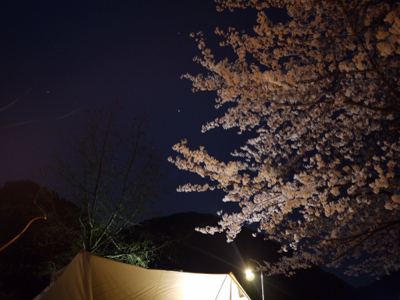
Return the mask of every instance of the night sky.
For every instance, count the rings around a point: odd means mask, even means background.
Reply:
[[[45,1],[2,1],[0,8],[0,38],[1,42],[0,69],[0,167],[0,184],[13,180],[32,179],[42,182],[43,178],[40,174],[51,161],[51,154],[59,144],[58,133],[63,134],[73,126],[79,126],[85,115],[84,110],[94,108],[117,99],[124,108],[123,119],[129,124],[136,114],[145,112],[149,120],[147,133],[164,152],[165,163],[171,170],[168,184],[175,187],[186,182],[188,178],[199,179],[177,169],[166,161],[169,155],[175,155],[171,147],[182,139],[187,138],[191,147],[205,145],[212,155],[221,158],[242,143],[233,132],[218,131],[201,134],[201,125],[221,114],[213,108],[215,93],[192,93],[190,81],[179,79],[186,71],[195,74],[204,71],[192,58],[200,53],[196,43],[188,34],[202,30],[210,43],[215,48],[219,39],[213,32],[216,26],[226,29],[229,25],[250,26],[254,23],[256,12],[250,11],[233,13],[228,12],[218,13],[213,0],[167,1]],[[158,206],[166,214],[184,211],[193,211],[213,213],[221,209],[220,194],[180,194],[171,189],[171,193]],[[45,182],[51,182],[51,178],[46,175]]]
[[[174,188],[189,181],[199,182],[200,177],[179,170],[167,162],[167,157],[175,154],[170,147],[187,137],[189,148],[195,148],[203,144],[209,153],[219,159],[227,160],[230,152],[244,143],[243,137],[237,136],[235,130],[225,131],[219,129],[203,134],[200,126],[223,113],[214,109],[215,94],[207,92],[192,93],[190,81],[180,79],[181,75],[187,72],[194,74],[204,71],[202,67],[193,62],[193,57],[200,54],[195,41],[189,37],[191,32],[203,31],[206,38],[206,44],[216,51],[217,59],[231,54],[229,48],[218,49],[219,38],[214,33],[215,26],[225,30],[230,25],[250,32],[256,20],[256,11],[250,9],[231,12],[216,12],[214,0],[162,0],[76,1],[45,0],[39,1],[15,0],[11,1],[1,1],[0,10],[0,186],[8,181],[30,179],[42,182],[41,173],[51,161],[51,155],[59,143],[58,134],[67,132],[72,126],[79,126],[85,117],[84,110],[96,108],[100,103],[107,104],[117,99],[124,108],[122,119],[128,123],[138,114],[146,111],[149,121],[147,134],[163,152],[165,164],[171,170],[167,184],[172,186],[171,192],[156,206],[166,215],[178,212],[191,211],[214,214],[221,209],[228,210],[233,207],[221,201],[222,193],[177,193]],[[267,13],[274,21],[284,17],[281,12],[273,10]],[[44,186],[53,179],[46,176]]]

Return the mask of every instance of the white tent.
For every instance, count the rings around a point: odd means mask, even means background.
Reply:
[[[97,256],[82,250],[75,257],[65,268],[56,274],[58,278],[51,286],[47,288],[35,299],[48,300],[71,300],[118,300],[122,299],[163,300],[199,299],[204,300],[210,299],[221,300],[241,300],[250,299],[232,274],[206,274],[148,269],[115,261]]]

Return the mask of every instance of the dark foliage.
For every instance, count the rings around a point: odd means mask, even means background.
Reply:
[[[78,225],[77,220],[77,207],[72,203],[60,198],[56,193],[50,191],[38,184],[31,181],[17,181],[6,183],[0,190],[0,241],[2,246],[22,230],[32,218],[43,215],[42,211],[34,204],[35,198],[37,204],[46,214],[47,219],[41,219],[34,221],[22,235],[0,253],[0,299],[29,299],[35,296],[48,284],[49,276],[69,262],[79,249],[75,243]]]

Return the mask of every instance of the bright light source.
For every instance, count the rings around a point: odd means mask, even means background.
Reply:
[[[248,269],[244,272],[246,273],[246,278],[249,282],[250,281],[254,280],[255,276],[253,272],[251,271],[253,270]]]

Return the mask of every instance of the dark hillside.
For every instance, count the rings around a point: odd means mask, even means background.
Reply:
[[[273,261],[278,259],[277,251],[279,248],[274,242],[266,241],[260,236],[252,237],[250,229],[244,228],[241,234],[231,243],[226,243],[225,234],[207,235],[194,231],[194,227],[199,227],[216,224],[219,218],[210,214],[188,213],[179,213],[166,217],[155,218],[147,222],[145,229],[153,232],[157,232],[175,242],[175,257],[173,261],[169,261],[167,256],[161,255],[160,260],[154,267],[162,269],[181,270],[189,272],[222,273],[232,272],[252,299],[260,299],[260,280],[258,274],[253,282],[249,282],[245,279],[244,272],[245,268],[256,266],[250,260],[262,262],[263,258]],[[355,289],[340,279],[333,275],[325,272],[319,268],[298,271],[297,275],[290,278],[283,276],[264,277],[265,299],[278,299],[282,300],[299,299],[354,299]]]

